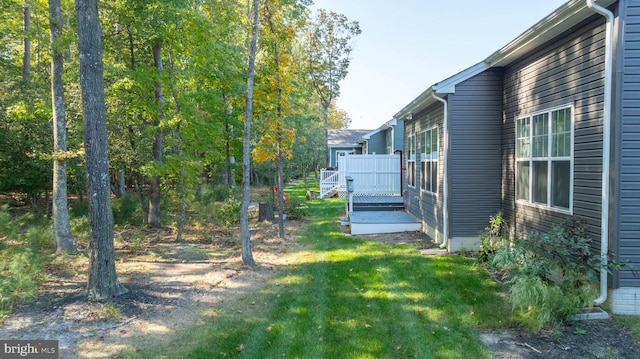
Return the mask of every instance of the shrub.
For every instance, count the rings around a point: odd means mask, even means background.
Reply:
[[[213,202],[220,202],[225,201],[230,198],[233,193],[228,185],[219,183],[214,185],[210,184],[204,185],[202,189],[201,197],[202,201],[206,203]]]
[[[307,216],[308,216],[308,212],[306,204],[299,198],[295,197],[291,197],[288,203],[285,203],[285,209],[284,211],[287,215],[288,219],[296,220],[300,220]]]
[[[42,261],[40,257],[27,248],[20,251],[14,251],[10,258],[4,257],[0,263],[0,317],[7,315],[16,304],[34,299],[37,295],[38,287],[42,277]]]
[[[478,259],[483,262],[487,262],[492,254],[495,253],[496,249],[504,242],[503,231],[503,227],[505,226],[506,222],[502,211],[498,211],[495,215],[490,217],[489,226],[480,234],[480,249],[478,253]]]
[[[73,234],[80,244],[84,244],[88,243],[89,239],[89,226],[88,215],[86,214],[83,216],[70,218],[70,227]]]
[[[128,195],[118,198],[114,199],[112,202],[112,209],[113,213],[114,225],[137,224],[142,224],[142,212],[140,208],[140,204],[139,200],[136,196],[132,195]]]
[[[241,202],[234,198],[229,198],[218,208],[216,218],[217,222],[225,227],[231,227],[237,225],[239,222],[240,218]]]
[[[526,238],[517,237],[509,241],[503,240],[490,254],[490,265],[503,273],[510,287],[512,307],[519,309],[529,321],[529,327],[536,329],[546,325],[558,325],[565,322],[582,307],[590,305],[597,294],[597,287],[595,282],[601,267],[600,253],[593,253],[589,245],[591,240],[588,236],[584,221],[572,218],[548,233],[530,232]]]

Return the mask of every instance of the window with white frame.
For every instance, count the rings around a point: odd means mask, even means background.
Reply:
[[[416,171],[416,136],[414,132],[407,137],[408,145],[407,143],[408,148],[407,169],[408,182],[408,186],[415,187],[416,185],[415,177]]]
[[[437,193],[438,165],[438,128],[435,127],[428,130],[421,132],[420,140],[421,152],[421,189],[430,192]]]
[[[573,187],[573,110],[571,106],[559,108],[516,119],[516,200],[520,202],[568,211],[572,211]]]

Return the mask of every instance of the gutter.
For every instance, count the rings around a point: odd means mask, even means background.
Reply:
[[[611,156],[610,152],[611,140],[611,121],[613,62],[613,35],[612,37],[613,28],[614,14],[607,9],[594,3],[594,0],[586,0],[587,7],[600,14],[606,18],[605,57],[604,111],[603,117],[603,140],[602,171],[601,238],[601,253],[600,296],[594,301],[596,305],[602,305],[607,299],[608,281],[608,274],[607,270],[608,264],[609,220],[610,178]]]
[[[447,245],[449,236],[448,209],[448,155],[449,143],[448,139],[449,135],[448,126],[448,104],[446,100],[436,95],[435,91],[431,91],[431,96],[436,100],[442,103],[444,107],[443,132],[443,168],[444,166],[443,175],[443,240],[439,247],[444,249]]]

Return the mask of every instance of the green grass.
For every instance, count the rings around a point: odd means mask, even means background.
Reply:
[[[260,293],[241,299],[235,306],[214,310],[203,326],[187,328],[160,347],[147,348],[134,354],[123,354],[119,357],[213,358],[222,357],[269,358],[483,358],[489,354],[479,339],[478,329],[502,327],[510,324],[510,311],[497,286],[472,259],[461,256],[422,257],[411,245],[393,246],[351,237],[340,232],[337,222],[343,208],[343,201],[337,200],[310,201],[308,222],[301,237],[295,263],[283,270]],[[300,184],[286,190],[292,196],[304,196],[305,189]]]

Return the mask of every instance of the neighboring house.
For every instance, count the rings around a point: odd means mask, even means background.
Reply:
[[[364,135],[358,142],[363,146],[363,154],[394,154],[394,152],[398,150],[402,151],[404,142],[404,119],[393,119],[388,121],[378,128]]]
[[[446,241],[450,251],[477,248],[479,234],[488,224],[489,216],[503,210],[510,234],[523,234],[532,230],[547,231],[573,215],[585,219],[595,248],[605,253],[610,252],[619,263],[626,263],[627,267],[601,274],[602,291],[597,304],[608,300],[613,313],[640,314],[640,278],[637,274],[640,263],[640,0],[598,0],[594,9],[590,0],[571,0],[482,62],[430,87],[393,117],[405,119],[405,205],[408,211],[423,220],[423,230],[439,241]]]
[[[348,154],[363,154],[363,147],[359,140],[372,130],[354,129],[330,129],[328,132],[328,148],[330,152],[328,168],[337,168],[338,164],[338,157]]]

